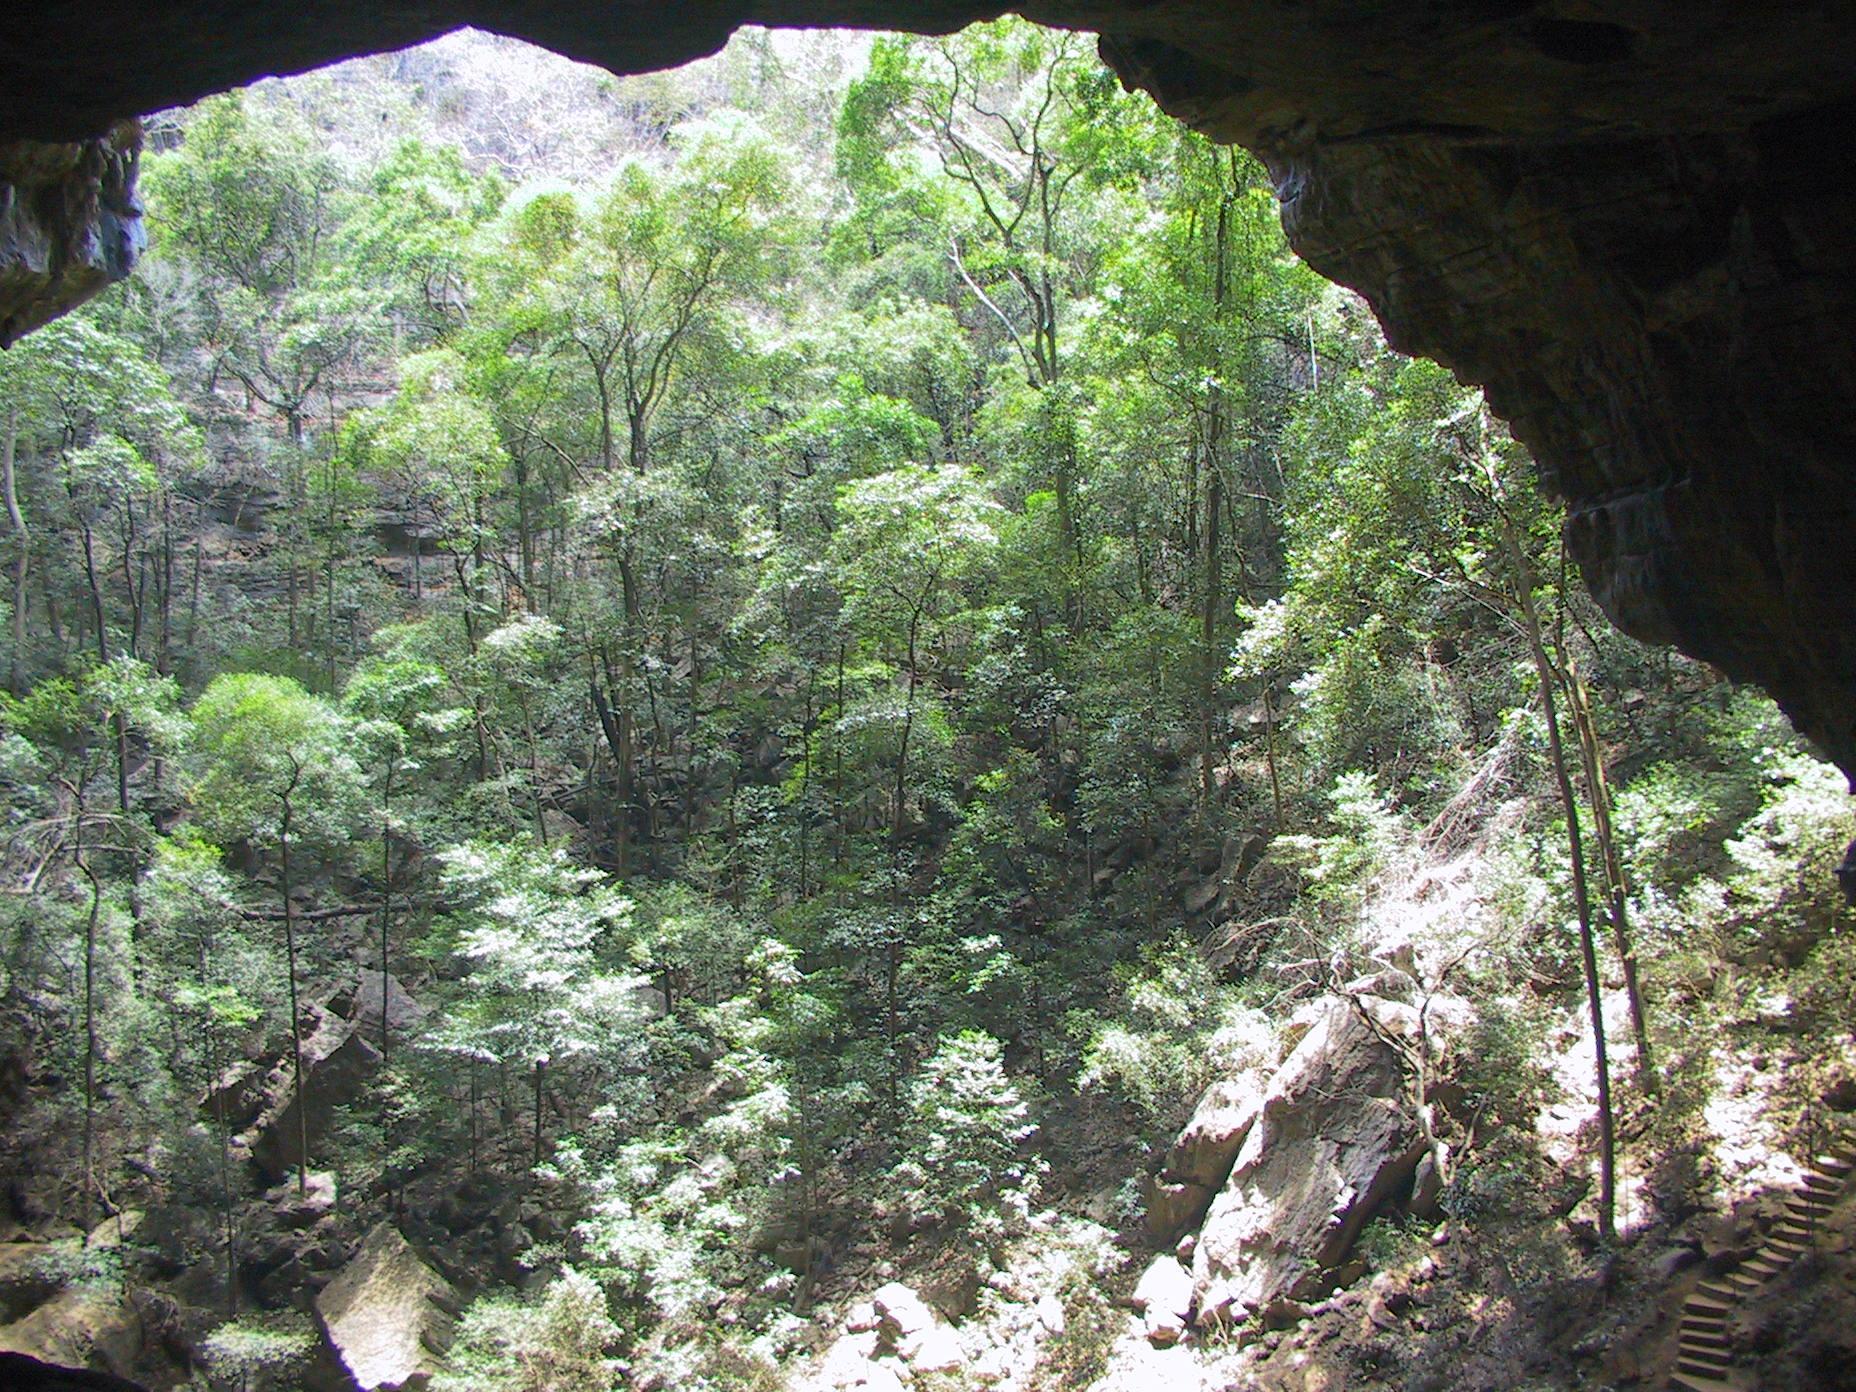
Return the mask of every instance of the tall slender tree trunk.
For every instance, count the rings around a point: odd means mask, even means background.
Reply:
[[[620,743],[615,753],[619,818],[617,842],[618,869],[621,875],[628,873],[636,791],[635,763],[637,741],[631,695],[635,651],[640,637],[642,600],[639,594],[632,550],[629,543],[620,559],[620,569],[625,632],[621,646],[618,680],[610,680]]]
[[[899,851],[905,825],[906,795],[908,760],[918,692],[917,649],[921,613],[919,607],[911,616],[908,632],[907,649],[908,672],[903,725],[899,742],[894,785],[894,804],[892,809],[891,830],[892,841]]]
[[[836,866],[841,872],[846,862],[848,833],[846,818],[843,740],[841,736],[833,739],[833,792],[835,836],[834,853]],[[846,644],[840,637],[836,654],[836,693],[835,718],[841,728],[845,718],[846,682]]]
[[[96,643],[100,662],[106,664],[111,660],[100,579],[96,569],[93,528],[89,518],[85,516],[81,523],[82,546],[89,599],[96,628]]]
[[[1637,961],[1628,920],[1627,885],[1611,822],[1610,794],[1600,742],[1587,688],[1574,662],[1562,662],[1569,707],[1578,737],[1596,841],[1606,886],[1607,916],[1622,969],[1637,1055],[1635,1075],[1645,1094],[1655,1096],[1659,1089],[1653,1061]]]
[[[294,520],[287,534],[288,557],[287,574],[287,628],[288,642],[294,656],[299,634],[299,549]],[[301,452],[304,435],[303,422],[297,410],[286,410],[287,437],[292,448],[289,477],[285,483],[293,514],[300,516],[299,507],[303,490]]]
[[[30,538],[18,499],[16,475],[16,460],[18,433],[18,409],[14,407],[9,409],[3,435],[0,435],[0,481],[9,523],[17,541],[13,580],[12,649],[9,660],[8,690],[17,697],[21,691],[26,638],[27,592],[30,557]]]
[[[1525,631],[1539,684],[1550,758],[1564,813],[1581,958],[1595,1047],[1595,1074],[1600,1130],[1598,1225],[1601,1237],[1610,1241],[1615,1235],[1615,1128],[1600,974],[1597,961],[1586,866],[1577,802],[1562,742],[1555,698],[1556,677],[1547,651],[1534,593],[1534,576],[1511,524],[1503,517],[1502,534]]]
[[[1226,401],[1219,374],[1215,373],[1207,393],[1205,448],[1205,549],[1201,643],[1200,704],[1201,712],[1200,818],[1208,817],[1213,798],[1215,755],[1214,744],[1215,708],[1221,663],[1218,642],[1223,601],[1221,526],[1224,508],[1223,487],[1223,455],[1226,419]],[[1227,298],[1230,197],[1220,199],[1213,250],[1213,321],[1221,324]]]
[[[158,615],[159,631],[156,664],[157,671],[166,676],[172,669],[172,655],[171,651],[174,568],[172,498],[171,492],[164,487],[162,493],[161,571]]]
[[[75,865],[88,882],[91,895],[84,937],[83,974],[84,1058],[82,1152],[83,1224],[87,1238],[95,1220],[93,1205],[97,1188],[94,1153],[96,1078],[98,1043],[95,1006],[96,942],[100,917],[101,883],[87,856],[84,823],[86,812],[81,776],[73,785],[73,857]]]
[[[474,1175],[478,1168],[479,1157],[480,1061],[474,1051],[470,1054],[469,1077],[469,1172]]]
[[[196,539],[193,550],[189,588],[188,612],[185,642],[189,659],[194,656],[200,606],[203,550],[202,542]]]
[[[380,927],[380,952],[379,963],[381,998],[380,1045],[382,1068],[388,1064],[390,1050],[390,1031],[388,1021],[388,987],[389,983],[393,885],[391,843],[393,785],[397,768],[397,758],[389,754],[384,776],[381,830],[382,836],[382,897]]]
[[[309,1158],[308,1133],[308,1100],[303,1069],[302,1028],[298,996],[298,970],[290,847],[293,818],[293,797],[300,781],[302,768],[292,753],[289,757],[291,769],[290,781],[280,795],[282,810],[280,825],[280,887],[286,948],[288,999],[291,1020],[293,1089],[297,1113],[297,1137],[299,1149],[298,1184],[299,1196],[306,1195]]]

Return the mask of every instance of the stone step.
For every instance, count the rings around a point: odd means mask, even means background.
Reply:
[[[1719,1375],[1731,1371],[1732,1357],[1716,1350],[1678,1348],[1678,1368]]]
[[[1728,1336],[1721,1332],[1695,1330],[1684,1328],[1679,1333],[1679,1346],[1685,1353],[1693,1349],[1703,1349],[1730,1350],[1733,1343]]]
[[[1671,1389],[1682,1389],[1682,1392],[1745,1392],[1744,1388],[1737,1382],[1697,1373],[1686,1373],[1679,1371],[1670,1379]]]

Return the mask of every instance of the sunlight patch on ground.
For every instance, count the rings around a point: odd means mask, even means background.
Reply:
[[[1730,1204],[1766,1188],[1797,1185],[1806,1173],[1799,1161],[1787,1153],[1770,1118],[1777,1114],[1771,1098],[1771,1088],[1779,1073],[1757,1071],[1747,1057],[1728,1049],[1716,1049],[1713,1054],[1712,1093],[1703,1111],[1711,1141],[1711,1149],[1723,1201]]]

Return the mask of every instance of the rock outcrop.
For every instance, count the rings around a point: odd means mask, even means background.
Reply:
[[[116,1375],[128,1374],[143,1351],[145,1341],[142,1316],[118,1283],[86,1279],[86,1251],[115,1246],[123,1232],[133,1231],[141,1216],[132,1212],[100,1224],[86,1245],[75,1238],[52,1243],[12,1242],[0,1245],[0,1351],[67,1367],[99,1369]],[[0,1388],[13,1386],[0,1377]]]
[[[1232,1322],[1267,1308],[1274,1300],[1308,1298],[1333,1286],[1362,1225],[1384,1202],[1405,1195],[1422,1149],[1401,1099],[1404,1085],[1399,1058],[1353,1003],[1333,998],[1273,1078],[1225,1183],[1210,1207],[1193,1253],[1194,1316]],[[1394,1023],[1409,1008],[1376,1000],[1367,1006]]]
[[[129,274],[146,241],[136,189],[141,140],[139,123],[123,120],[93,139],[52,145],[28,140],[0,142],[0,347],[9,346],[23,334],[64,313]]]
[[[312,1149],[334,1119],[335,1108],[359,1097],[361,1085],[380,1063],[380,1052],[358,1032],[354,1023],[325,1008],[306,1004],[302,1068],[308,1111],[308,1132]],[[296,1092],[289,1044],[266,1076],[260,1092],[261,1108],[240,1138],[262,1173],[272,1181],[280,1180],[300,1163],[299,1101]],[[215,1099],[210,1094],[205,1104],[210,1110]]]
[[[1264,1103],[1266,1079],[1254,1069],[1239,1075],[1214,1081],[1200,1098],[1193,1115],[1170,1150],[1158,1175],[1148,1180],[1147,1217],[1150,1237],[1167,1246],[1189,1229],[1197,1226],[1225,1181]]]
[[[356,1253],[315,1300],[316,1315],[327,1345],[360,1392],[399,1392],[426,1387],[451,1338],[452,1318],[448,1311],[457,1308],[457,1296],[449,1284],[428,1266],[390,1223],[381,1223],[371,1230]]]

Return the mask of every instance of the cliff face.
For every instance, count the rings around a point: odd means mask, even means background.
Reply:
[[[0,347],[85,301],[107,285],[128,275],[145,241],[134,187],[141,142],[140,126],[132,121],[117,124],[104,136],[75,143],[47,144],[27,140],[0,142]]]
[[[1568,544],[1608,613],[1632,634],[1670,643],[1767,688],[1846,771],[1856,772],[1856,430],[1848,405],[1856,396],[1856,155],[1842,135],[1856,106],[1856,10],[1795,0],[1750,7],[1736,0],[1437,0],[1394,6],[1376,0],[1032,0],[1031,18],[1101,30],[1106,60],[1188,122],[1257,151],[1275,172],[1292,241],[1316,268],[1367,295],[1396,343],[1484,385],[1569,506]],[[946,29],[1001,8],[968,0],[457,0],[133,4],[100,0],[86,7],[18,8],[0,22],[0,139],[87,140],[79,146],[0,145],[0,336],[15,337],[125,273],[136,249],[133,136],[94,138],[116,117],[192,99],[243,80],[412,42],[469,22],[623,70],[668,65],[714,49],[739,22]]]

